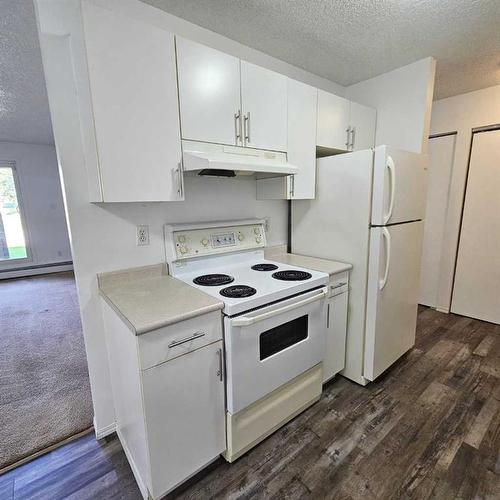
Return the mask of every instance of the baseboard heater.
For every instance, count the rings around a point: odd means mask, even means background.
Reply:
[[[3,273],[14,272],[28,270],[33,270],[45,268],[56,267],[62,266],[73,265],[73,261],[67,261],[65,262],[52,263],[44,264],[27,266],[19,267],[12,268],[0,269],[0,274]]]

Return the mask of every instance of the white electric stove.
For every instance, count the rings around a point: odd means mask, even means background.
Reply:
[[[214,223],[171,225],[165,227],[166,259],[171,275],[224,302],[223,315],[226,373],[226,401],[228,420],[228,452],[225,457],[231,461],[248,449],[304,406],[304,399],[313,402],[321,392],[321,366],[326,340],[327,310],[326,302],[328,277],[326,273],[279,263],[263,259],[266,240],[263,220],[246,220]],[[292,382],[315,368],[314,379],[293,388]],[[243,420],[255,429],[241,429],[237,423],[242,415],[254,411],[255,416]],[[279,392],[290,386],[293,390],[287,390],[289,400]],[[273,394],[283,407],[277,409]],[[271,405],[267,412],[261,408],[263,404]]]

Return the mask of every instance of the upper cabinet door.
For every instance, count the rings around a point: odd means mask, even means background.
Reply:
[[[288,191],[290,199],[313,199],[315,195],[316,149],[317,94],[317,89],[303,83],[289,79],[288,84],[288,161],[299,168],[299,173],[288,177],[290,186]]]
[[[241,128],[237,116],[240,111],[240,59],[205,46],[176,36],[181,123],[183,139],[233,145],[243,145],[239,138]]]
[[[348,150],[349,142],[348,131],[350,123],[350,101],[330,93],[322,90],[318,90],[318,109],[317,132],[317,145],[323,147],[341,150]]]
[[[287,151],[287,80],[285,76],[241,60],[241,89],[243,116],[244,141],[246,146],[255,148],[282,151]]]
[[[374,147],[375,143],[376,115],[376,110],[372,108],[353,102],[351,102],[350,114],[351,136],[351,150],[359,150],[368,149]]]
[[[134,201],[165,201],[182,199],[182,192],[179,164],[181,158],[174,39],[173,35],[155,26],[126,17],[116,12],[86,2],[82,4],[90,88],[103,197],[103,201],[117,202]]]

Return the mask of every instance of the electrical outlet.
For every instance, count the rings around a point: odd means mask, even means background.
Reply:
[[[137,232],[136,237],[138,246],[142,246],[149,245],[149,226],[147,225],[138,225],[137,228]]]

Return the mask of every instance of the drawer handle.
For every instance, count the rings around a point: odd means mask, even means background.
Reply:
[[[339,288],[343,286],[347,285],[347,282],[342,282],[340,283],[339,283],[335,285],[331,285],[330,287],[332,290],[335,289]]]
[[[202,337],[206,334],[202,332],[197,332],[192,335],[183,339],[177,340],[173,340],[168,346],[168,348],[172,348]]]

